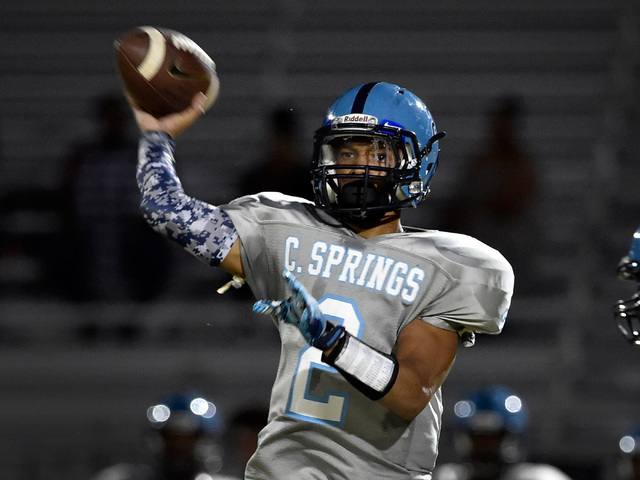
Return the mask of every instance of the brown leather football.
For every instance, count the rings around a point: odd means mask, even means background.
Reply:
[[[202,92],[208,97],[204,109],[210,108],[217,98],[219,91],[219,82],[215,63],[204,50],[188,37],[174,30],[149,26],[141,26],[122,35],[114,41],[118,70],[125,90],[135,105],[157,118],[172,113],[181,111],[188,107],[197,92]]]

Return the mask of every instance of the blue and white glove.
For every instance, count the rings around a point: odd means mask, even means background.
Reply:
[[[293,295],[285,300],[259,300],[253,306],[253,310],[258,313],[273,315],[285,322],[296,326],[309,344],[323,351],[322,360],[337,369],[349,383],[373,400],[378,400],[388,393],[396,381],[398,370],[398,362],[392,354],[385,354],[362,342],[345,331],[344,327],[327,321],[320,310],[318,303],[306,290],[293,274],[286,270],[282,273],[287,286]]]
[[[292,273],[285,269],[282,274],[288,288],[292,292],[292,296],[285,300],[258,300],[253,306],[253,311],[261,314],[274,315],[282,321],[296,326],[309,344],[323,350],[327,350],[334,346],[344,333],[344,328],[327,321],[323,315],[315,298],[309,294],[302,284],[298,281]]]

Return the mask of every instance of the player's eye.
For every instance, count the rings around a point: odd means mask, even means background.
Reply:
[[[340,150],[338,153],[338,161],[341,162],[345,163],[352,160],[356,157],[356,155],[353,151],[345,150]]]

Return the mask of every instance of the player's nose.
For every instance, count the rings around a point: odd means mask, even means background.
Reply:
[[[349,169],[348,173],[355,174],[363,174],[365,169],[354,168],[357,166],[364,166],[368,165],[369,161],[368,155],[360,153],[353,157],[352,164],[353,166]]]
[[[362,148],[357,150],[357,152],[353,159],[353,165],[366,166],[372,164],[375,160],[375,155],[370,148]],[[354,170],[353,174],[354,173],[361,173],[361,170]]]

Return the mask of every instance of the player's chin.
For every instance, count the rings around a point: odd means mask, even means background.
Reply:
[[[361,179],[347,181],[341,184],[338,203],[341,208],[350,210],[350,212],[345,214],[345,219],[349,218],[349,223],[358,225],[364,227],[371,226],[392,214],[391,201],[393,197],[389,184],[383,180],[365,182]]]
[[[341,214],[342,221],[350,226],[356,231],[361,231],[370,229],[397,220],[400,215],[398,210],[367,210],[366,212],[350,213]]]

